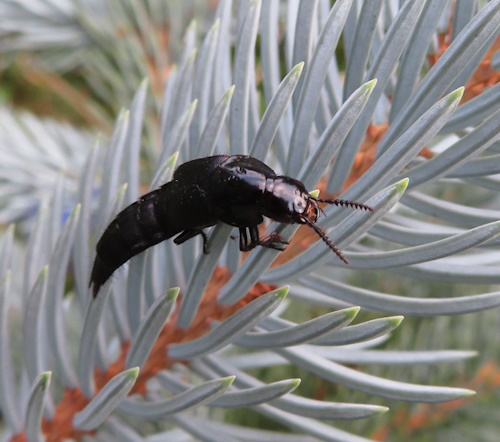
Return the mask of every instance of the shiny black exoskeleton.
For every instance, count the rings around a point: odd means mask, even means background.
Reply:
[[[240,234],[240,251],[249,251],[258,245],[283,251],[288,243],[276,233],[260,238],[258,227],[263,221],[264,216],[283,223],[308,224],[344,262],[349,263],[316,223],[320,211],[319,202],[374,211],[369,207],[360,203],[344,200],[316,198],[311,196],[300,181],[286,176],[279,176],[264,163],[250,156],[236,155],[219,155],[194,160],[183,164],[175,171],[172,181],[145,195],[119,213],[107,228],[97,244],[96,255],[90,281],[95,297],[101,287],[116,269],[133,257],[150,247],[178,234],[173,242],[180,244],[199,234],[203,236],[205,253],[207,240],[203,229],[221,222],[238,227]]]

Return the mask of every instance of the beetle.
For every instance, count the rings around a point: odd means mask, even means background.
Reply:
[[[96,247],[96,255],[90,279],[94,298],[113,272],[130,259],[150,247],[176,235],[173,243],[180,244],[198,235],[202,235],[204,252],[207,253],[207,237],[203,230],[220,222],[239,228],[239,249],[245,252],[260,246],[282,251],[289,245],[277,232],[261,238],[258,228],[264,216],[278,222],[291,224],[296,223],[305,224],[312,228],[340,259],[348,264],[347,260],[316,223],[321,210],[318,203],[334,204],[338,206],[374,211],[370,206],[348,200],[316,198],[309,194],[302,182],[287,176],[278,175],[263,162],[250,156],[240,155],[218,155],[196,159],[185,163],[176,169],[172,180],[161,187],[146,194],[120,212],[105,230]]]

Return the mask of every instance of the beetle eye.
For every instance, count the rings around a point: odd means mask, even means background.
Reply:
[[[299,213],[303,213],[306,208],[306,201],[300,191],[295,191],[296,196],[294,199],[294,211]]]

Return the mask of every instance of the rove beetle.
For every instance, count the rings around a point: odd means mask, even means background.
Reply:
[[[180,244],[197,235],[202,235],[206,254],[207,237],[203,229],[221,222],[240,228],[239,247],[241,251],[249,251],[258,246],[284,251],[288,242],[276,233],[260,238],[258,227],[263,221],[264,216],[279,222],[305,224],[312,228],[341,260],[348,264],[347,260],[316,223],[320,212],[319,202],[373,211],[371,207],[357,202],[345,200],[316,198],[310,195],[301,182],[288,176],[280,176],[264,163],[250,156],[238,155],[219,155],[192,160],[179,166],[175,172],[172,180],[158,189],[148,193],[119,213],[106,229],[96,246],[96,255],[90,280],[94,297],[115,270],[134,256],[152,246],[179,234],[174,240],[174,244]]]

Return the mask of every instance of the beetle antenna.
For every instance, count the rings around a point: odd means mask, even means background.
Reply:
[[[329,247],[344,263],[349,264],[351,264],[349,262],[341,252],[331,240],[323,231],[317,224],[305,217],[301,218],[305,223],[316,231],[316,232],[321,238]]]
[[[316,198],[315,197],[316,201],[331,204],[333,204],[337,206],[345,207],[349,207],[357,209],[366,210],[374,213],[374,209],[371,207],[361,203],[355,201],[338,199],[332,199]]]

